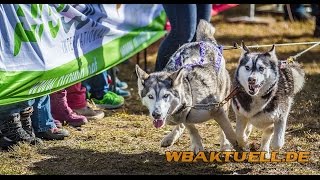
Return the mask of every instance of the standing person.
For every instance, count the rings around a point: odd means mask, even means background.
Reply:
[[[31,116],[32,126],[34,130],[35,134],[35,136],[42,139],[51,140],[62,140],[66,137],[69,136],[69,132],[67,130],[60,128],[58,128],[54,121],[56,120],[52,117],[50,103],[50,97],[51,96],[47,95],[35,99],[35,101],[32,107],[34,111],[33,112]],[[27,115],[26,118],[30,118],[30,113],[28,117]],[[23,118],[23,116],[20,117]]]
[[[0,147],[5,149],[19,142],[26,142],[32,144],[40,144],[43,142],[38,138],[36,138],[33,129],[32,131],[31,121],[30,117],[33,111],[32,105],[35,103],[35,99],[25,101],[6,105],[1,105],[0,108]]]
[[[104,116],[104,112],[100,110],[95,110],[88,106],[87,107],[86,92],[86,88],[81,85],[81,83],[77,83],[77,84],[71,86],[67,88],[66,89],[67,93],[67,97],[66,95],[68,105],[73,111],[79,115],[85,116],[88,120],[95,120],[102,119]]]
[[[313,33],[314,37],[315,37],[319,38],[320,36],[320,4],[314,4],[310,5],[312,6],[312,13],[315,17],[315,24],[314,35]]]
[[[171,29],[169,33],[166,37],[162,42],[159,48],[155,67],[155,71],[161,71],[165,66],[169,60],[170,56],[182,45],[185,43],[188,43],[195,40],[195,36],[197,24],[198,24],[201,18],[209,22],[211,17],[212,4],[163,4],[163,7],[166,13],[171,26]]]
[[[88,121],[86,117],[82,115],[79,115],[72,110],[69,105],[67,101],[67,93],[66,89],[63,89],[54,93],[50,94],[51,102],[51,110],[53,118],[58,120],[62,123],[66,122],[70,125],[75,127],[79,127],[82,125],[86,124]]]
[[[97,107],[104,109],[113,109],[120,108],[124,103],[124,98],[121,96],[109,90],[109,86],[107,76],[107,71],[103,71],[103,72],[92,77],[82,82],[83,86],[85,86],[89,95],[88,96],[87,98],[93,100]]]
[[[93,120],[102,119],[104,116],[104,112],[100,110],[95,110],[87,106],[86,95],[86,88],[81,86],[81,83],[77,83],[67,88],[51,94],[51,109],[53,118],[58,119],[61,123],[66,122],[70,125],[75,127],[79,127],[87,123],[88,119]]]

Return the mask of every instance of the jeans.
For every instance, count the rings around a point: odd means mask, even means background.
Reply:
[[[164,68],[172,54],[182,45],[185,43],[188,43],[195,40],[196,28],[201,18],[202,19],[206,20],[210,23],[212,4],[163,4],[163,6],[171,26],[171,30],[159,47],[157,58],[156,60],[155,71],[160,71]]]
[[[82,84],[87,90],[87,91],[91,93],[91,97],[90,98],[102,99],[105,93],[108,92],[109,86],[107,78],[107,71],[105,71],[88,79],[82,82]]]
[[[35,99],[35,104],[34,102],[33,107],[34,111],[31,117],[32,123],[33,128],[35,132],[45,132],[51,129],[56,128],[56,126],[54,122],[54,119],[51,114],[50,97],[49,95],[45,95],[47,96],[40,97]]]

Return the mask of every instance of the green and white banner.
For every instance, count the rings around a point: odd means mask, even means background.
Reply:
[[[165,35],[164,25],[165,23],[165,14],[161,5],[157,4],[79,4],[75,5],[65,4],[0,4],[0,105],[8,104],[23,101],[48,94],[82,81],[118,64],[126,60],[136,53],[142,50]]]

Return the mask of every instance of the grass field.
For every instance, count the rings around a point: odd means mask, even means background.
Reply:
[[[157,175],[174,174],[294,174],[320,174],[320,87],[320,45],[302,55],[297,61],[301,63],[306,73],[306,83],[302,91],[296,96],[294,104],[289,116],[285,140],[286,142],[281,152],[294,151],[311,151],[310,161],[306,163],[291,162],[283,163],[195,163],[167,162],[165,156],[165,150],[188,151],[190,143],[189,136],[186,131],[176,144],[169,148],[160,148],[160,141],[163,137],[173,127],[167,126],[161,129],[154,128],[151,121],[147,115],[148,111],[141,103],[137,94],[137,87],[134,69],[137,58],[133,57],[128,63],[119,65],[120,71],[120,79],[128,82],[132,95],[121,109],[110,111],[105,111],[106,116],[103,120],[92,121],[85,125],[79,130],[65,125],[72,135],[62,141],[47,141],[41,146],[33,146],[26,144],[20,144],[8,152],[0,151],[0,174],[128,174],[153,174]],[[314,19],[307,22],[294,22],[284,21],[282,16],[257,15],[276,19],[275,23],[268,25],[229,23],[224,20],[229,17],[248,15],[248,5],[243,4],[213,17],[211,22],[216,28],[216,40],[223,45],[231,45],[235,42],[240,43],[243,39],[247,45],[318,41],[320,40],[313,37]],[[207,151],[219,151],[218,126],[213,120],[197,126],[202,137],[204,146]],[[290,56],[295,55],[309,46],[303,45],[278,47],[276,50],[279,58],[284,59]],[[229,50],[223,52],[227,63],[227,67],[232,78],[241,50]],[[148,68],[152,71],[154,66],[157,50],[161,40],[148,47]],[[260,142],[261,131],[255,130],[250,137],[250,141]],[[230,118],[234,125],[235,116],[230,112]],[[258,50],[268,50],[262,48]]]

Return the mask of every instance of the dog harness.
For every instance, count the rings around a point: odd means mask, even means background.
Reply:
[[[186,64],[182,66],[181,58],[180,54],[178,54],[175,60],[175,69],[184,68],[185,68],[190,71],[191,69],[192,71],[192,67],[200,65],[201,66],[205,65],[204,64],[205,49],[210,48],[214,49],[217,55],[216,61],[215,62],[214,67],[217,73],[219,70],[221,65],[222,57],[223,46],[221,45],[217,46],[211,45],[213,44],[206,43],[202,41],[199,42],[200,50],[199,48],[200,57],[199,61],[191,64]]]

